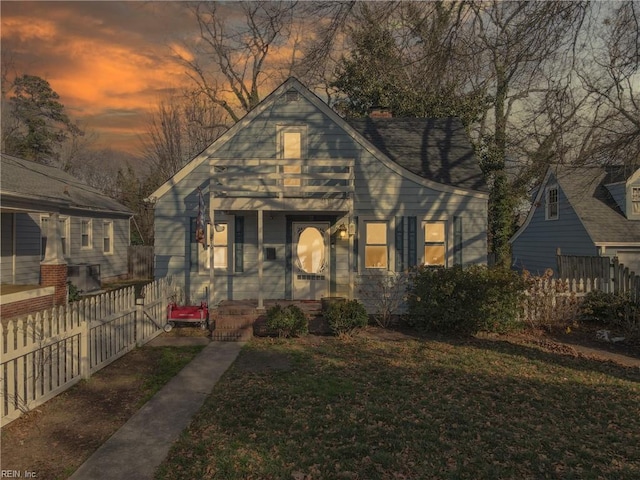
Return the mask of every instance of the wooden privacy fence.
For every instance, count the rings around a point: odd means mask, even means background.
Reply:
[[[557,264],[559,277],[571,280],[590,279],[598,282],[598,289],[604,292],[620,294],[628,294],[632,301],[640,302],[640,275],[636,274],[640,272],[633,272],[623,264],[619,262],[617,257],[578,256],[562,255],[557,255]]]
[[[608,292],[610,283],[609,280],[611,278],[610,269],[611,261],[610,257],[562,255],[557,255],[557,265],[558,277],[564,279],[576,280],[583,279],[597,279],[603,291]]]
[[[128,272],[130,278],[141,279],[152,279],[154,276],[154,246],[138,245],[128,247]]]
[[[136,299],[133,287],[128,287],[15,320],[0,326],[1,349],[0,378],[0,422],[3,427],[24,413],[40,405],[119,358],[137,346],[141,346],[162,332],[169,292],[170,279],[161,279],[144,287],[142,297]]]

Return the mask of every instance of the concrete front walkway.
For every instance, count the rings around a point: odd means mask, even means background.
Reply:
[[[76,480],[111,480],[134,479],[141,480],[152,479],[155,470],[166,457],[171,446],[188,425],[192,417],[199,409],[217,381],[237,357],[244,343],[240,342],[216,342],[212,341],[175,377],[171,380],[122,427],[97,450],[69,479]]]

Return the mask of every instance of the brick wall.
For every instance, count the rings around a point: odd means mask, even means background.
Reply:
[[[0,306],[0,318],[7,319],[12,317],[21,316],[34,313],[38,311],[49,309],[54,306],[54,299],[55,295],[46,295],[35,298],[32,298],[11,303]]]
[[[55,287],[54,304],[57,305],[62,305],[66,302],[67,290],[67,264],[57,265],[41,264],[41,278],[40,285],[44,287],[52,286]]]

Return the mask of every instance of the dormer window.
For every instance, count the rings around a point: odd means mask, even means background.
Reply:
[[[632,211],[634,215],[640,214],[640,187],[632,187],[631,193]]]
[[[553,220],[558,219],[558,199],[559,201],[558,192],[558,186],[549,186],[546,191],[545,214],[545,220]]]

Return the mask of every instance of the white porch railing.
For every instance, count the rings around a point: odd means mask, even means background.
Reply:
[[[142,299],[136,299],[133,286],[90,298],[64,306],[0,324],[1,353],[0,374],[0,424],[4,426],[17,418],[22,414],[40,405],[124,355],[136,346],[141,346],[162,332],[165,321],[169,279],[161,279],[144,287]]]

